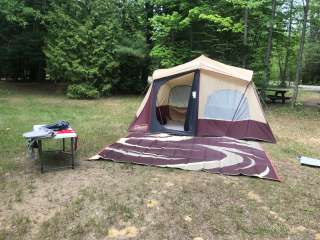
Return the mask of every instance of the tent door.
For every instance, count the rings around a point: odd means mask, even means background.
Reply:
[[[186,129],[184,130],[192,133],[192,135],[196,135],[196,130],[198,115],[198,108],[199,90],[198,92],[199,86],[199,82],[200,72],[198,69],[196,72],[195,70],[194,79],[192,85],[192,87],[189,99],[188,108],[186,116],[185,126],[183,127]]]
[[[152,109],[151,118],[151,123],[150,132],[158,132],[169,133],[179,135],[196,135],[196,127],[198,111],[198,100],[199,78],[200,74],[199,70],[190,72],[184,73],[177,76],[173,76],[159,80],[154,83],[154,89]],[[157,105],[157,95],[161,86],[167,82],[174,79],[194,72],[193,79],[190,79],[191,86],[180,85],[170,91],[168,105],[168,109],[165,111],[171,116],[169,120],[162,121],[161,111],[163,112]],[[180,116],[184,116],[180,119],[178,117],[180,111]],[[174,114],[178,119],[173,119]],[[179,121],[172,121],[174,120],[181,120]]]

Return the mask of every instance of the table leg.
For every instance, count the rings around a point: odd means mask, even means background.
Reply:
[[[63,137],[62,142],[62,146],[63,144],[62,148],[63,146],[63,152],[65,152],[65,139]]]
[[[282,91],[281,96],[282,94],[282,104],[285,104],[285,95]]]
[[[38,149],[39,157],[41,168],[41,173],[45,172],[44,171],[44,164],[43,159],[42,144],[42,140],[38,140]]]
[[[72,169],[74,169],[74,144],[75,146],[74,142],[74,138],[71,138],[71,154],[72,160],[71,158],[72,162]]]

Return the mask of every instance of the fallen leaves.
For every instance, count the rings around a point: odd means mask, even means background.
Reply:
[[[190,222],[192,221],[192,218],[189,216],[185,216],[184,219],[185,221]]]

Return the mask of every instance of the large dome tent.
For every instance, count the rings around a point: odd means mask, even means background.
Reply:
[[[154,71],[149,89],[138,110],[134,120],[129,128],[129,134],[108,146],[90,159],[103,159],[121,162],[162,167],[177,168],[187,170],[200,170],[213,173],[219,173],[229,175],[244,175],[275,180],[280,180],[270,160],[258,142],[245,140],[257,140],[271,142],[276,142],[272,132],[265,118],[252,78],[253,71],[226,65],[210,59],[203,55],[189,62],[169,69],[161,69]]]
[[[218,137],[224,136],[231,137],[238,139],[257,140],[272,142],[276,142],[271,129],[266,119],[252,79],[253,71],[224,64],[202,55],[201,56],[189,62],[167,69],[160,69],[153,72],[151,84],[146,95],[137,112],[134,120],[128,130],[132,132],[167,133],[177,135],[203,136]]]

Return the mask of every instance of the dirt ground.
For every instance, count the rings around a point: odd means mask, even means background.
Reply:
[[[319,216],[319,190],[310,201],[306,199],[297,204],[299,215],[296,219],[295,209],[288,209],[286,202],[293,206],[284,189],[295,186],[285,182],[281,183],[244,177],[231,177],[206,173],[164,169],[106,162],[91,162],[83,161],[76,170],[66,170],[39,174],[37,169],[31,166],[28,173],[24,172],[14,176],[10,175],[6,176],[8,184],[15,186],[1,196],[5,201],[0,209],[2,232],[3,239],[197,239],[273,239],[317,239],[319,228],[318,224]],[[319,179],[311,185],[317,190],[316,184],[320,183]],[[304,194],[296,197],[305,199],[309,196]],[[296,192],[299,193],[300,183],[296,181],[298,186]]]

